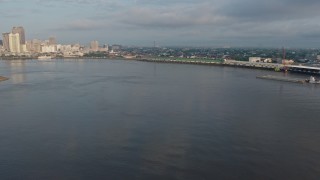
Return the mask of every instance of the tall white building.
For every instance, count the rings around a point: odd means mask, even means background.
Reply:
[[[19,41],[21,45],[26,43],[25,38],[25,33],[24,28],[20,26],[21,27],[13,27],[12,29],[12,33],[16,34],[17,32],[19,34],[20,40]]]
[[[98,51],[99,49],[99,45],[98,41],[92,41],[91,44],[91,50],[94,51]]]
[[[50,37],[49,40],[49,45],[56,45],[57,43],[56,42],[56,38],[54,37]]]
[[[10,33],[9,36],[9,46],[10,52],[15,53],[20,53],[21,51],[20,41],[20,37],[19,33]]]

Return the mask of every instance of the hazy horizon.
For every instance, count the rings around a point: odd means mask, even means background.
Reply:
[[[152,46],[155,40],[159,46],[207,46],[255,47],[279,47],[283,46],[290,47],[313,48],[319,47],[320,33],[318,29],[320,25],[316,23],[320,18],[320,13],[317,8],[320,2],[313,0],[272,0],[268,1],[246,0],[239,0],[235,2],[231,0],[160,0],[149,1],[145,0],[58,0],[54,1],[36,0],[25,1],[19,0],[0,0],[0,18],[2,22],[0,28],[1,33],[10,31],[13,26],[24,26],[26,34],[26,39],[46,39],[50,36],[56,37],[58,42],[63,44],[76,43],[87,44],[92,40],[97,40],[101,43],[143,46]]]

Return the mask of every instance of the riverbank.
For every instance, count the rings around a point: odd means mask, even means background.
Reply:
[[[63,57],[65,58],[59,57],[55,57],[54,59],[95,59],[104,60],[102,59],[109,60],[125,60],[140,61],[158,63],[163,63],[186,64],[203,65],[220,66],[229,66],[239,68],[259,69],[271,71],[284,72],[290,72],[297,73],[320,76],[320,68],[318,67],[307,66],[295,65],[286,65],[275,63],[262,63],[243,61],[230,60],[214,59],[197,59],[175,58],[156,58],[152,57],[148,58],[130,58],[130,59],[122,57]],[[25,60],[24,58],[19,60]],[[0,59],[3,60],[5,59]]]
[[[0,77],[0,82],[3,81],[5,81],[9,79],[10,78],[8,78],[1,76]]]

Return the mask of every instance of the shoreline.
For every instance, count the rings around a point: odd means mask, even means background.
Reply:
[[[4,81],[9,80],[9,78],[1,76],[0,77],[0,82]]]
[[[253,69],[257,69],[269,71],[282,72],[288,72],[320,76],[320,68],[315,67],[297,66],[286,65],[274,63],[254,63],[246,61],[227,60],[222,62],[218,60],[196,59],[185,60],[171,59],[165,59],[151,58],[153,57],[147,58],[130,58],[130,59],[122,57],[66,57],[62,58],[62,57],[61,56],[53,59],[57,59],[61,60],[68,59],[82,59],[117,60],[121,60],[138,61],[155,63],[188,64],[196,65],[219,66],[223,66],[239,68]],[[31,58],[29,59],[19,59],[22,60],[39,60],[37,59]],[[6,59],[7,60],[13,60],[14,59]],[[19,60],[18,58],[14,60]],[[5,60],[5,59],[1,59],[1,60]]]

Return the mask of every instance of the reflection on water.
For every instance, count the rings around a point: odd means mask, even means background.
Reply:
[[[4,61],[6,65],[6,68],[10,68],[8,70],[11,72],[10,77],[11,81],[15,84],[17,84],[22,83],[26,81],[26,74],[24,73],[25,67],[25,65],[26,61],[22,60],[13,60],[11,61]]]
[[[24,74],[11,74],[11,79],[12,83],[16,84],[20,84],[21,83],[26,82],[26,75]]]
[[[9,77],[9,81],[1,82],[0,87],[0,175],[1,179],[317,179],[320,174],[319,120],[316,114],[320,109],[319,102],[320,98],[319,87],[315,85],[306,85],[256,79],[257,75],[278,73],[246,69],[175,64],[157,64],[133,61],[99,60],[70,60],[30,61],[0,61],[1,75]],[[288,74],[287,76],[301,76]]]

